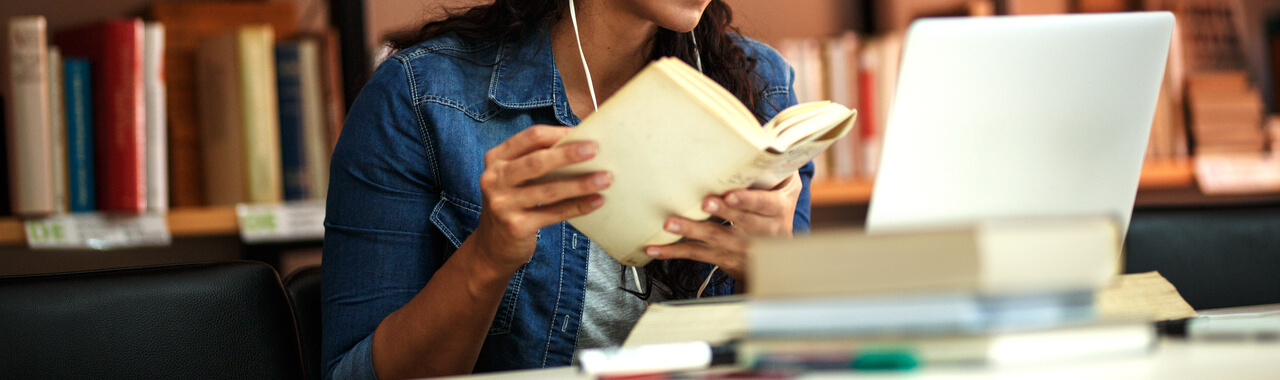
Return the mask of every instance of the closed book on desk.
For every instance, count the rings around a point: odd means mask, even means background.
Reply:
[[[676,215],[696,220],[709,218],[700,207],[705,196],[747,187],[772,188],[852,129],[856,112],[838,104],[819,102],[801,104],[783,110],[763,126],[741,102],[721,86],[678,59],[664,58],[651,63],[570,133],[559,145],[577,141],[595,141],[599,151],[593,159],[555,171],[546,179],[563,178],[599,171],[609,171],[613,177],[612,187],[601,192],[605,200],[602,208],[568,221],[621,263],[630,266],[644,265],[651,259],[643,253],[644,246],[670,244],[682,238],[661,229],[666,218]]]
[[[759,297],[793,297],[948,291],[968,291],[985,294],[1036,293],[1102,288],[1117,272],[1120,242],[1114,223],[1104,217],[1060,220],[989,222],[964,229],[873,235],[868,235],[859,230],[823,232],[804,237],[757,241],[749,256],[748,275],[751,280],[750,294]]]
[[[139,19],[122,19],[103,22],[59,33],[56,40],[64,55],[88,58],[91,64],[94,100],[95,150],[98,208],[104,211],[139,213],[146,210],[147,196],[146,171],[146,111],[142,68],[143,54],[143,22]]]
[[[206,192],[209,205],[231,205],[239,203],[274,203],[282,201],[283,196],[274,51],[274,36],[270,25],[243,27],[203,43],[197,51],[197,70]]]

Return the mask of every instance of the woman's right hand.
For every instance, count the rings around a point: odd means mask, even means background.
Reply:
[[[536,248],[537,231],[543,227],[591,212],[603,205],[604,199],[598,192],[609,187],[612,178],[608,172],[597,172],[574,178],[537,183],[530,182],[556,169],[593,158],[596,152],[596,144],[585,141],[551,147],[570,132],[572,128],[536,125],[514,135],[485,154],[485,168],[479,183],[483,198],[483,206],[478,227],[469,239],[494,268],[511,274],[531,258]]]

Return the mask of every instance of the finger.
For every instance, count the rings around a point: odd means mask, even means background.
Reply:
[[[775,223],[776,217],[768,217],[734,208],[726,206],[725,201],[721,197],[710,196],[703,202],[703,210],[724,220],[732,222],[735,226],[741,228],[746,231],[769,231]]]
[[[568,199],[589,195],[608,188],[612,180],[611,174],[602,171],[572,179],[560,180],[531,185],[520,188],[515,199],[521,208],[529,208],[556,203]]]
[[[648,246],[645,250],[646,255],[652,258],[661,260],[680,259],[685,259],[717,265],[727,264],[728,257],[723,250],[717,249],[707,245],[706,243],[698,241],[686,241],[667,245],[659,246]]]
[[[489,152],[497,159],[508,160],[522,156],[536,150],[550,147],[560,140],[572,130],[572,128],[541,125],[535,125],[515,134]]]
[[[539,228],[589,213],[601,207],[604,203],[604,197],[598,194],[594,194],[588,196],[569,199],[545,206],[530,210],[528,214],[532,223],[535,223]]]
[[[731,208],[746,212],[767,216],[778,216],[785,207],[782,202],[781,197],[776,196],[773,191],[749,190],[734,190],[730,191],[723,196],[726,205]]]
[[[683,236],[687,238],[702,241],[713,247],[736,252],[744,252],[747,246],[745,238],[733,232],[732,228],[715,222],[707,221],[697,222],[677,217],[668,218],[664,226],[665,231]]]
[[[538,178],[554,170],[571,164],[588,160],[593,157],[596,149],[594,142],[582,141],[546,149],[537,150],[508,162],[501,169],[502,177],[504,183],[513,185],[523,183],[528,180]]]

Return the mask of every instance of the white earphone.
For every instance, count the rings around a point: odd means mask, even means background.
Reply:
[[[575,0],[570,0],[569,8],[571,20],[573,27],[579,53],[586,78],[588,88],[592,102],[593,109],[598,110],[598,103],[592,79],[582,46],[581,41],[576,14]],[[693,31],[689,31],[689,35],[693,45],[695,56],[695,65],[699,72],[703,73],[703,68],[700,56],[700,51]],[[714,266],[698,290],[695,298],[700,298],[708,285],[714,273],[718,270],[718,266]],[[640,281],[637,268],[633,266],[631,269],[635,283],[639,292],[643,293],[643,286]]]

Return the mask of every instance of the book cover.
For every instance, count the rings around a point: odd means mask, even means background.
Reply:
[[[182,2],[161,1],[152,3],[150,13],[155,20],[165,25],[166,44],[164,53],[169,125],[169,184],[171,207],[203,206],[206,198],[199,121],[196,69],[196,51],[203,41],[230,32],[241,26],[257,24],[270,24],[277,36],[283,39],[291,38],[297,31],[298,18],[293,2],[264,2],[218,1]]]
[[[50,147],[53,185],[53,192],[55,213],[67,213],[69,208],[68,195],[67,150],[65,108],[63,95],[62,56],[59,49],[55,46],[49,46],[48,51],[49,103],[50,139],[51,143]]]
[[[56,207],[50,119],[47,26],[45,19],[40,16],[10,18],[8,28],[10,91],[10,102],[11,122],[8,128],[8,154],[13,213],[26,216],[52,214]]]
[[[210,205],[230,205],[240,203],[274,203],[282,200],[283,193],[274,51],[274,36],[269,25],[243,27],[203,43],[197,53],[197,66],[201,122],[201,145],[203,149],[205,194]]]
[[[146,164],[147,212],[164,212],[168,210],[169,196],[168,188],[167,121],[167,92],[164,61],[165,39],[165,26],[157,22],[147,22],[144,27],[144,53],[143,72],[145,91],[146,117]]]
[[[829,231],[791,239],[763,239],[754,243],[747,267],[751,282],[750,295],[757,297],[796,297],[944,291],[968,291],[984,294],[1002,294],[1102,288],[1116,275],[1120,253],[1120,235],[1113,220],[1100,218],[992,221],[965,228],[869,235],[861,231]]]
[[[325,101],[321,41],[315,38],[304,38],[298,43],[300,84],[302,105],[303,135],[309,192],[309,199],[325,199],[327,195],[329,164],[332,153],[329,137],[330,129],[328,122],[328,113],[332,111],[328,109]]]
[[[146,110],[142,70],[143,50],[143,22],[139,19],[120,19],[107,21],[58,33],[55,39],[65,55],[84,57],[90,61],[94,104],[95,170],[98,183],[96,191],[98,208],[104,211],[138,213],[146,211],[147,196],[146,175]]]
[[[287,42],[276,45],[275,50],[278,96],[280,135],[280,151],[282,167],[284,198],[288,200],[299,200],[309,198],[310,192],[305,154],[305,143],[303,138],[304,116],[300,67],[298,42]]]
[[[661,229],[665,219],[676,214],[696,221],[709,218],[700,207],[705,196],[748,187],[773,188],[851,129],[857,112],[829,102],[819,102],[796,105],[780,112],[762,127],[753,114],[725,89],[678,59],[668,58],[651,63],[577,126],[560,144],[593,140],[599,148],[594,159],[553,171],[545,180],[565,178],[600,171],[609,171],[613,177],[613,185],[600,193],[606,199],[602,207],[588,214],[568,220],[572,225],[590,238],[621,263],[632,266],[644,265],[651,259],[643,253],[644,246],[670,244],[682,238]]]
[[[88,59],[69,57],[64,60],[64,86],[67,127],[67,152],[69,200],[71,213],[96,211],[95,186],[93,152],[93,117],[90,65]]]

